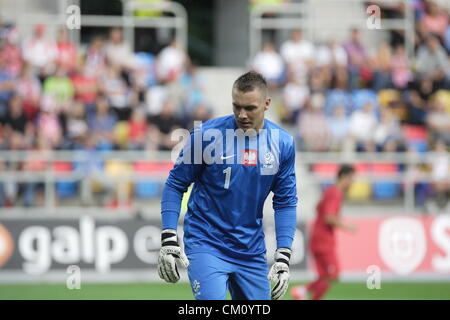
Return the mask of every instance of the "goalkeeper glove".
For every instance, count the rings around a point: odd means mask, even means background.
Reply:
[[[287,248],[278,248],[275,253],[275,262],[272,266],[269,272],[268,279],[269,280],[276,282],[271,291],[271,296],[272,300],[277,300],[283,297],[288,287],[290,274],[289,273],[289,262],[291,255],[291,249]]]
[[[164,229],[161,234],[161,247],[158,260],[158,271],[159,277],[167,282],[175,283],[181,278],[178,271],[177,262],[179,262],[185,268],[190,264],[184,252],[180,247],[178,243],[177,235],[176,230],[170,229]]]

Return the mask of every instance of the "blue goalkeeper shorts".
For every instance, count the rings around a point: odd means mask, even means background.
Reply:
[[[225,260],[210,253],[194,253],[188,255],[189,261],[188,274],[193,294],[196,300],[226,300],[228,289],[233,300],[270,300],[270,282],[267,278],[268,272],[268,265],[266,259],[263,257],[250,261],[239,261]]]

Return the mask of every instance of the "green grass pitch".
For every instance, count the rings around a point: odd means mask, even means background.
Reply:
[[[81,290],[70,290],[66,288],[65,284],[0,284],[0,300],[9,299],[19,300],[34,299],[62,299],[66,300],[77,299],[89,300],[94,299],[107,300],[111,299],[156,300],[166,300],[193,299],[189,285],[186,283],[170,284],[160,283],[128,283],[126,284],[82,284]],[[437,282],[387,282],[381,284],[381,289],[377,289],[369,290],[364,282],[359,283],[353,282],[341,282],[334,285],[326,296],[326,299],[336,299],[341,300],[358,299],[369,300],[384,299],[388,300],[393,299],[404,299],[408,300],[421,299],[450,299],[450,282],[445,282],[441,283]],[[288,291],[284,299],[292,299]],[[290,286],[298,284],[294,283]]]

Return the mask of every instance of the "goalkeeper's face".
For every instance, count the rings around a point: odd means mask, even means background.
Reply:
[[[232,92],[233,111],[238,128],[246,131],[250,129],[257,131],[263,127],[265,112],[268,108],[270,103],[270,98],[266,97],[266,93],[260,91],[260,89],[256,88],[251,91],[245,92],[241,91],[236,88],[234,88]]]

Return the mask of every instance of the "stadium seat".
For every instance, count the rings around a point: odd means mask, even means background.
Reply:
[[[328,115],[332,115],[333,113],[334,108],[339,105],[344,105],[348,115],[351,111],[352,101],[351,97],[349,93],[345,91],[337,89],[332,89],[334,90],[330,90],[326,96],[325,109],[325,113]]]
[[[317,163],[313,165],[312,171],[317,175],[334,178],[337,173],[339,169],[339,165],[336,163]]]
[[[410,148],[420,153],[424,153],[428,151],[429,150],[428,145],[429,144],[425,141],[416,141],[412,140],[414,141],[409,141],[408,144]]]
[[[428,134],[426,128],[421,126],[409,125],[402,125],[402,131],[404,136],[407,141],[409,148],[421,153],[428,151]]]
[[[66,180],[63,178],[59,178],[55,184],[57,196],[60,198],[67,198],[75,196],[77,192],[78,183],[70,180]],[[56,173],[68,173],[73,171],[73,166],[71,162],[53,162],[53,171]]]
[[[400,190],[400,186],[398,183],[386,181],[376,182],[372,184],[372,190],[373,198],[379,200],[389,200],[398,197]],[[397,174],[398,170],[398,165],[394,163],[374,163],[372,166],[372,174],[388,178],[393,176]]]
[[[359,201],[365,201],[370,199],[371,195],[371,185],[368,181],[364,179],[358,178],[353,183],[349,189],[347,195],[350,200]]]
[[[403,125],[402,128],[403,133],[405,137],[408,141],[415,140],[417,140],[426,141],[428,136],[427,135],[427,131],[425,127],[413,125]]]
[[[145,76],[145,82],[148,87],[156,85],[157,83],[155,67],[155,62],[156,60],[154,55],[150,53],[143,52],[139,52],[135,54],[136,60],[136,62],[139,67],[139,69]]]
[[[450,90],[446,90],[440,89],[442,90],[438,90],[434,95],[436,100],[442,103],[446,108],[447,113],[450,114]]]
[[[356,110],[361,109],[364,105],[366,103],[370,101],[376,110],[378,107],[378,97],[376,92],[372,90],[368,89],[358,89],[360,90],[355,90],[352,95],[353,109]]]
[[[126,149],[127,143],[128,143],[129,131],[129,123],[126,121],[119,121],[114,128],[114,134],[116,142],[121,148]]]
[[[321,179],[324,179],[329,180],[329,181],[325,182],[322,180],[320,184],[321,191],[325,189],[332,184],[336,176],[339,169],[339,164],[335,163],[317,163],[312,166],[312,171],[314,175]]]
[[[131,173],[131,167],[127,162],[116,160],[108,160],[105,164],[105,173],[111,178],[126,177],[130,175]],[[130,180],[125,178],[126,180],[119,182],[115,183],[116,187],[115,190],[118,191],[119,189],[119,185],[124,183],[125,185],[126,190],[127,194],[131,194],[132,183],[128,181]]]
[[[354,165],[356,176],[355,180],[349,189],[347,195],[350,200],[359,201],[365,201],[370,199],[371,195],[371,185],[367,179],[363,177],[358,177],[358,175],[363,174],[368,174],[370,170],[370,165],[366,163],[358,163]]]
[[[391,102],[397,101],[401,98],[401,94],[398,90],[392,89],[383,89],[378,92],[378,101],[381,107],[388,107]]]
[[[135,189],[134,187],[135,196],[141,199],[151,199],[156,198],[160,195],[162,190],[160,182],[155,182],[150,179],[148,181],[144,180],[135,183]],[[149,175],[152,173],[158,173],[156,174],[167,173],[167,175],[169,171],[173,166],[173,164],[169,162],[136,162],[133,167],[134,173],[140,173]]]

